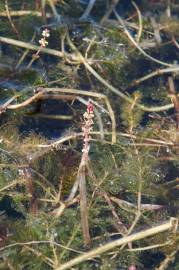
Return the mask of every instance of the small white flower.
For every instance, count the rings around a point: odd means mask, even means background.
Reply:
[[[48,29],[44,29],[46,30],[43,30],[42,35],[43,37],[47,37],[47,39],[50,35],[50,31]]]
[[[19,175],[24,176],[25,174],[24,175],[24,170],[20,169],[18,169],[18,171]]]
[[[87,112],[86,111],[83,115],[84,118],[88,119],[88,115],[89,116]]]
[[[58,235],[56,232],[55,232],[53,235],[55,239]]]
[[[46,47],[47,44],[48,46],[48,42],[43,38],[39,40],[39,42],[42,47]]]

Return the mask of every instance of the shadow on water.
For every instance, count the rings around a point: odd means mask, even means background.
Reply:
[[[4,196],[2,200],[0,200],[0,211],[5,211],[5,214],[10,218],[21,219],[23,218],[24,220],[24,215],[17,210],[15,210],[14,204],[12,198],[11,198],[8,196]]]
[[[39,101],[34,104],[24,118],[22,123],[19,128],[20,132],[24,134],[24,135],[28,135],[30,132],[34,132],[43,136],[47,138],[48,139],[54,139],[60,137],[61,133],[62,133],[71,126],[71,121],[67,121],[51,119],[45,119],[45,115],[49,115],[47,116],[54,115],[70,115],[70,110],[68,106],[63,102],[61,101],[47,100],[45,101]],[[37,115],[40,114],[44,116],[44,118],[43,118]]]

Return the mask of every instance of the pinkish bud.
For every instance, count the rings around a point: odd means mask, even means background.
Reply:
[[[137,270],[136,266],[134,265],[130,265],[128,269],[129,270]]]
[[[87,111],[89,114],[93,113],[94,109],[94,107],[92,103],[90,101],[87,106]]]

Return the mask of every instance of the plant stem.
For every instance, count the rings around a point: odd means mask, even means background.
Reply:
[[[93,258],[97,256],[115,248],[133,241],[139,240],[147,237],[152,236],[156,234],[173,229],[174,223],[177,224],[178,220],[174,218],[171,218],[169,221],[161,225],[156,226],[152,228],[136,233],[129,236],[125,237],[119,239],[106,244],[90,251],[71,260],[56,268],[55,270],[63,270],[68,269],[80,263]]]

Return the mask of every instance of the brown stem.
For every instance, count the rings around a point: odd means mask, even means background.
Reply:
[[[16,27],[11,18],[10,12],[9,9],[8,0],[5,0],[5,5],[6,13],[12,28],[16,35],[17,35],[18,39],[20,39],[20,35]]]
[[[85,173],[86,175],[85,169],[86,171],[85,165],[83,165],[79,167],[78,176],[77,175],[79,182],[80,200],[80,204],[81,218],[82,231],[83,231],[84,242],[85,246],[89,246],[91,241],[89,231],[88,214],[87,201],[86,184],[86,180]]]
[[[101,193],[101,194],[104,198],[108,204],[111,210],[113,216],[115,220],[115,227],[116,227],[118,232],[122,235],[124,236],[127,232],[127,229],[125,225],[123,224],[115,210],[115,208],[112,203],[111,200],[111,199],[105,191],[103,191],[99,193]]]
[[[38,11],[40,9],[41,5],[41,0],[35,0],[35,7]]]
[[[39,91],[38,93],[33,96],[29,98],[23,102],[19,104],[9,105],[8,104],[7,109],[18,109],[26,106],[34,101],[38,99],[43,95],[43,91]]]
[[[108,18],[112,12],[113,10],[117,5],[119,1],[120,0],[112,0],[111,4],[108,8],[107,12],[105,14],[102,18],[100,22],[100,24],[103,24]]]
[[[37,215],[38,210],[37,203],[37,199],[35,195],[35,190],[33,181],[31,171],[30,173],[30,169],[31,168],[27,167],[23,169],[24,175],[26,177],[27,181],[27,185],[29,192],[31,196],[30,203],[30,212],[33,216]]]
[[[169,88],[168,93],[169,91],[169,95],[171,98],[172,102],[173,102],[176,113],[176,116],[177,128],[179,131],[179,102],[178,98],[176,94],[174,82],[173,78],[171,76],[169,77],[168,78],[168,82]]]
[[[117,197],[111,196],[110,195],[110,199],[114,202],[120,207],[123,209],[124,209],[131,212],[132,211],[137,209],[137,206],[134,204],[124,200],[116,198]],[[164,207],[163,205],[149,204],[141,204],[141,211],[151,211],[158,210]]]

